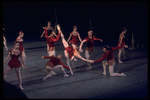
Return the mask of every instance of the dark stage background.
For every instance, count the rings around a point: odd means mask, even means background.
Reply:
[[[3,2],[2,6],[3,10],[3,26],[5,29],[3,32],[8,42],[9,41],[14,41],[17,37],[19,33],[19,31],[23,31],[25,33],[24,40],[25,41],[41,41],[46,39],[44,38],[40,38],[41,35],[43,31],[42,27],[47,25],[47,22],[50,21],[52,22],[52,27],[55,27],[55,23],[57,18],[57,24],[60,24],[61,27],[66,39],[68,39],[69,35],[72,30],[73,25],[76,25],[78,27],[78,31],[80,34],[82,39],[84,39],[87,35],[88,30],[91,29],[93,30],[93,35],[98,38],[101,38],[104,42],[106,44],[112,45],[116,45],[118,41],[119,34],[121,33],[121,30],[124,26],[127,30],[126,38],[125,40],[126,44],[130,46],[131,44],[132,33],[136,34],[135,35],[135,45],[138,44],[138,43],[142,45],[147,46],[148,40],[147,36],[148,32],[148,4],[146,1],[136,2],[123,2],[119,1],[113,2],[43,2],[23,2],[19,1],[21,2]]]

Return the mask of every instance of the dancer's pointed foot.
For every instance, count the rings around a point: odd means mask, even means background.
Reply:
[[[21,86],[20,84],[20,89],[23,90],[22,84]]]
[[[68,77],[70,75],[66,74],[65,73],[64,77]]]
[[[124,63],[120,60],[118,62],[120,63]]]
[[[70,71],[71,75],[73,75],[73,72],[71,68]]]
[[[106,75],[106,72],[101,73],[104,75]]]
[[[85,70],[91,70],[93,68],[91,67],[90,67]]]
[[[122,73],[121,72],[121,76],[128,76],[126,74]]]
[[[49,74],[47,76],[43,78],[43,81],[47,79],[47,78],[52,76],[53,75]]]

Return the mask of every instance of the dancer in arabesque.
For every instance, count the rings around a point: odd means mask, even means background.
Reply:
[[[73,76],[73,72],[71,68],[69,60],[73,60],[77,61],[78,60],[74,58],[74,56],[79,58],[84,61],[88,61],[88,62],[91,60],[88,60],[82,57],[81,56],[79,52],[67,43],[61,30],[59,25],[57,25],[57,28],[61,36],[63,45],[64,45],[65,51],[64,49],[64,54],[66,58],[68,67],[71,69],[70,71]]]

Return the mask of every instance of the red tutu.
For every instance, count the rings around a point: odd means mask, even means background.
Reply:
[[[19,60],[18,60],[21,53],[17,55],[13,55],[11,54],[11,59],[8,64],[9,67],[10,65],[11,70],[13,68],[17,68],[21,67],[21,64]],[[10,52],[11,53],[11,49]]]
[[[65,50],[69,53],[69,57],[71,60],[71,58],[74,54],[75,48],[74,50],[72,46],[68,46]]]
[[[73,39],[68,43],[77,45],[78,44],[78,40],[73,40]]]

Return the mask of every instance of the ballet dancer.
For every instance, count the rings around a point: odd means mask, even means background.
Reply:
[[[70,69],[70,72],[73,76],[73,72],[70,65],[69,60],[73,60],[76,61],[78,60],[74,58],[74,56],[80,58],[82,60],[90,62],[88,61],[91,61],[86,59],[82,57],[81,57],[80,53],[70,45],[67,44],[69,43],[67,43],[61,30],[59,25],[57,25],[58,32],[60,33],[62,40],[62,42],[64,46],[65,50],[64,49],[64,54],[66,58],[67,64]]]
[[[5,61],[4,62],[4,66],[10,57],[11,55],[11,59],[8,63],[8,65],[4,72],[4,76],[2,77],[6,78],[7,77],[7,73],[12,69],[15,68],[16,74],[18,78],[20,89],[23,89],[22,84],[21,71],[20,70],[21,64],[19,60],[18,60],[20,56],[22,64],[24,68],[28,70],[28,68],[27,68],[23,59],[23,53],[20,49],[20,42],[15,42],[14,45],[15,46],[11,49],[10,50],[8,55]]]
[[[46,27],[42,27],[44,30],[41,36],[41,39],[47,30],[48,35],[49,34],[51,34],[53,30],[53,27],[51,27],[51,22],[50,21],[46,22],[48,23]]]
[[[64,75],[64,77],[70,76],[68,75],[67,75],[64,69],[65,68],[70,70],[70,68],[63,64],[64,63],[60,60],[64,57],[60,54],[58,55],[56,56],[58,57],[50,56],[42,56],[42,59],[51,59],[46,63],[45,68],[45,70],[49,71],[48,72],[48,74],[42,79],[45,80],[49,77],[53,77],[51,76],[57,74],[53,71],[51,70],[58,69],[60,68]]]
[[[82,42],[79,32],[77,32],[77,26],[73,26],[73,30],[70,34],[69,39],[68,37],[67,44],[69,42],[69,44],[72,44],[72,46],[74,49],[78,49],[78,45],[77,47],[78,43],[78,38],[80,41],[81,42]],[[68,41],[72,38],[72,40],[70,42]]]
[[[114,73],[114,67],[116,62],[115,61],[113,57],[113,51],[117,50],[124,47],[128,48],[128,46],[123,44],[124,45],[122,45],[119,47],[110,47],[107,45],[106,44],[103,48],[103,52],[104,50],[105,54],[103,54],[101,58],[100,59],[91,61],[91,63],[94,63],[99,62],[103,61],[102,64],[103,66],[103,73],[101,74],[106,75],[106,65],[110,66],[109,67],[109,70],[110,76],[127,76],[123,73],[119,74],[121,73]],[[102,60],[106,59],[107,57],[107,61],[105,61]]]
[[[47,49],[49,56],[52,56],[53,54],[54,58],[56,56],[55,47],[54,43],[59,40],[60,36],[60,33],[57,34],[59,35],[55,38],[54,36],[55,32],[53,30],[52,33],[48,35],[47,31],[46,33],[45,31],[45,36],[47,43],[48,44]]]
[[[117,46],[122,46],[120,45],[125,44],[124,39],[125,38],[124,33],[125,35],[127,30],[124,28],[123,27],[122,32],[119,37],[119,40]],[[121,56],[121,53],[123,53],[124,57],[125,60],[126,58],[125,53],[125,49],[124,48],[120,48],[118,54],[118,62],[120,63],[124,63],[120,60]]]
[[[5,47],[6,51],[8,51],[8,49],[5,36],[4,35],[3,33],[3,43]],[[4,31],[4,28],[3,29]]]
[[[103,42],[103,40],[101,39],[95,38],[95,36],[92,36],[93,32],[94,31],[88,31],[88,37],[85,38],[81,43],[79,47],[79,51],[82,52],[84,51],[82,49],[83,43],[87,42],[87,46],[85,50],[85,56],[87,60],[88,58],[88,61],[91,56],[93,52],[94,45],[94,41],[97,40]],[[89,67],[85,70],[88,70],[92,69],[91,64],[87,62],[86,63]]]

